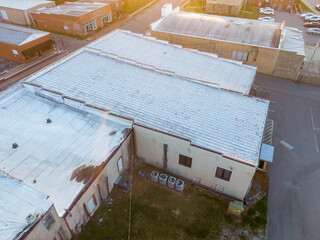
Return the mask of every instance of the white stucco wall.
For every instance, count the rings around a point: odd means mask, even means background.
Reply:
[[[168,144],[168,154],[167,152],[168,165],[167,170],[211,188],[215,189],[217,184],[224,187],[223,193],[242,200],[246,193],[257,168],[226,158],[221,155],[189,145],[191,142],[164,134],[138,126],[134,126],[134,131],[136,155],[147,163],[152,164],[161,168],[163,165],[163,144]],[[226,181],[215,177],[217,167],[219,167],[232,171],[231,177],[229,181]],[[181,154],[192,158],[192,164],[191,168],[179,164],[179,154]]]
[[[117,162],[119,158],[122,158],[124,167],[124,171],[129,166],[129,162],[130,156],[129,157],[130,149],[129,151],[132,133],[123,143],[119,150],[117,151],[107,164],[103,170],[81,197],[76,204],[65,218],[72,232],[76,233],[80,232],[83,225],[89,221],[87,215],[83,206],[84,202],[86,205],[90,198],[95,194],[97,205],[94,211],[99,207],[102,201],[100,197],[98,186],[99,183],[102,198],[106,199],[108,195],[107,186],[107,176],[109,183],[109,192],[111,192],[113,188],[113,184],[120,174],[118,170]]]
[[[25,239],[28,240],[34,240],[53,239],[57,236],[60,229],[61,228],[62,228],[64,232],[69,239],[71,238],[71,233],[70,233],[64,220],[58,216],[57,212],[54,206],[52,206],[49,210],[42,218],[38,223],[30,232],[26,237]],[[50,227],[48,230],[43,223],[43,221],[49,213],[50,214],[51,214],[55,221]]]

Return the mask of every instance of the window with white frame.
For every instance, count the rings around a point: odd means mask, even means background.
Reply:
[[[241,61],[247,61],[248,55],[248,53],[236,51],[232,51],[232,54],[231,59]]]
[[[97,29],[96,20],[94,19],[92,20],[82,24],[83,30],[84,30],[84,34],[88,34],[86,33],[93,31]]]
[[[109,14],[102,15],[100,18],[100,20],[103,27],[104,25],[111,22],[112,20],[112,18],[111,13],[107,13]]]
[[[87,204],[87,208],[90,214],[92,215],[97,206],[97,201],[94,193],[91,198],[88,200]]]
[[[43,220],[42,221],[42,222],[47,229],[49,230],[52,225],[53,225],[55,221],[52,215],[50,213],[46,216],[45,216]]]

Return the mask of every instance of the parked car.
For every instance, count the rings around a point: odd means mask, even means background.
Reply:
[[[300,15],[301,18],[305,18],[311,16],[317,16],[313,13],[307,12],[309,13],[304,13]]]
[[[320,10],[320,4],[316,4],[318,5],[315,5],[315,7],[319,12]]]
[[[320,35],[320,29],[318,28],[309,28],[307,31],[308,34]]]
[[[265,9],[260,9],[259,13],[261,14],[268,15],[274,15],[274,10],[269,8],[268,9],[264,8]]]
[[[273,22],[276,20],[274,18],[268,17],[262,17],[258,18],[258,21],[269,22]]]
[[[304,26],[308,28],[320,28],[320,22],[308,22],[304,23]]]
[[[305,20],[305,21],[310,22],[320,22],[320,16],[315,15],[315,16],[306,17]]]

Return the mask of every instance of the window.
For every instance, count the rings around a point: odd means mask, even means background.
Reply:
[[[222,49],[218,48],[217,51],[218,58],[219,57],[223,56],[222,55]]]
[[[100,17],[101,23],[102,27],[103,26],[107,23],[111,22],[112,20],[111,14],[109,13]]]
[[[179,164],[187,167],[191,168],[192,162],[192,158],[185,156],[180,154],[179,157]]]
[[[96,30],[97,29],[96,20],[94,19],[92,20],[82,24],[83,30],[84,30],[84,34],[87,34],[87,32]]]
[[[118,168],[118,172],[121,173],[123,169],[123,165],[122,158],[119,158],[117,164]]]
[[[247,61],[248,55],[248,53],[235,51],[232,51],[232,54],[231,59],[241,61]]]
[[[53,225],[55,221],[52,215],[50,213],[46,216],[45,217],[42,222],[43,222],[44,226],[49,230],[52,225]]]
[[[92,215],[97,206],[97,201],[94,193],[87,203],[87,208],[90,214]]]
[[[215,177],[222,179],[226,181],[229,181],[231,176],[231,174],[232,172],[228,170],[218,167],[217,168],[216,172]]]

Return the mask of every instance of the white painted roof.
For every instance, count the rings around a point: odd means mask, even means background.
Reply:
[[[53,14],[59,15],[74,16],[80,16],[96,10],[105,6],[109,4],[107,3],[99,3],[93,2],[95,3],[83,2],[66,2],[66,3],[56,6],[48,8],[39,9],[34,13]]]
[[[8,43],[14,45],[21,45],[30,42],[34,40],[50,34],[50,33],[33,29],[29,28],[22,27],[9,24],[0,23],[0,42]]]
[[[256,74],[256,67],[244,65],[240,62],[218,58],[215,54],[208,54],[194,50],[187,49],[148,37],[121,30],[119,30],[107,35],[87,47],[94,49],[120,57],[133,60],[143,64],[152,66],[156,68],[172,72],[177,76],[218,84],[222,88],[246,94],[249,94],[252,85]]]
[[[264,47],[278,48],[281,34],[281,24],[277,23],[263,22],[256,20],[222,16],[205,14],[186,12],[172,12],[172,13],[150,25],[153,31],[166,32],[176,34],[208,39],[225,41]]]
[[[283,36],[283,40],[281,40],[279,48],[283,50],[292,51],[290,52],[295,52],[300,55],[305,56],[305,47],[303,35],[303,31],[299,30],[295,28],[289,27],[285,27],[284,29]]]
[[[115,121],[109,115],[108,120],[104,117],[100,117],[77,109],[36,96],[32,93],[25,91],[18,90],[18,92],[4,99],[0,103],[0,130],[1,134],[0,143],[0,169],[14,177],[22,180],[26,183],[40,191],[46,193],[54,203],[57,210],[60,216],[64,214],[64,209],[67,209],[85,185],[85,181],[80,182],[75,179],[72,180],[71,177],[75,170],[81,166],[98,166],[107,159],[110,153],[123,141],[125,128],[130,128],[129,124],[125,124],[121,121]],[[19,147],[15,149],[11,147],[13,143],[17,143]],[[51,123],[46,123],[47,118],[52,119]],[[108,135],[115,130],[115,134]]]
[[[42,7],[43,4],[49,4],[52,6],[56,5],[55,4],[54,1],[50,1],[32,0],[0,0],[0,8],[3,7],[22,10],[27,10],[38,6]]]
[[[191,144],[225,154],[245,161],[254,165],[258,165],[261,142],[268,109],[269,101],[246,96],[240,94],[219,89],[210,84],[206,84],[180,78],[132,61],[120,59],[116,57],[113,58],[98,51],[83,49],[30,77],[27,81],[45,88],[53,90],[95,106],[110,109],[110,112],[116,114],[134,119],[135,123],[190,140]]]
[[[22,234],[30,229],[34,222],[28,223],[26,217],[31,214],[35,216],[35,221],[40,218],[49,210],[53,203],[48,199],[47,200],[47,195],[17,180],[12,178],[6,174],[0,171],[0,240],[9,240],[18,239]]]

